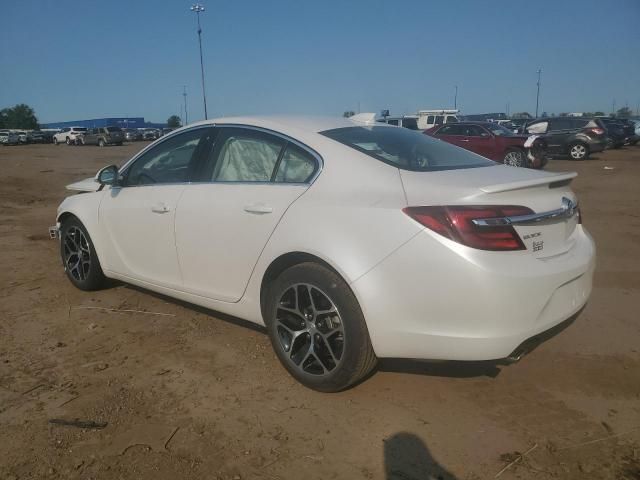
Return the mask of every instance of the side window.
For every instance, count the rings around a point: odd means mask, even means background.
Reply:
[[[215,164],[210,178],[214,181],[231,182],[270,182],[271,178],[285,141],[279,138],[269,134],[248,129],[236,128],[223,128],[219,139],[216,140],[216,145],[214,149]]]
[[[199,128],[172,137],[156,146],[142,155],[126,171],[125,186],[145,185],[171,183],[181,183],[189,181],[195,167],[197,147],[208,129],[204,128]]]
[[[480,137],[484,131],[481,127],[479,127],[476,125],[468,125],[467,128],[467,136]]]
[[[548,122],[544,121],[545,122],[538,122],[530,125],[526,127],[526,129],[528,133],[537,134],[543,134],[547,132]]]
[[[459,125],[446,125],[444,126],[438,130],[437,134],[440,135],[464,135],[465,133],[463,127]]]
[[[442,125],[444,122],[444,116],[440,115],[439,115],[435,117],[435,124],[438,125]]]
[[[571,128],[571,118],[555,118],[550,121],[548,128],[549,131],[553,131],[566,130]]]
[[[404,118],[402,122],[402,126],[405,128],[412,130],[418,130],[417,119],[413,118]]]
[[[286,148],[279,165],[275,178],[275,182],[294,183],[304,183],[309,181],[316,169],[316,161],[314,157],[306,151],[299,147],[290,143]]]
[[[387,123],[391,125],[398,126],[399,121],[396,119],[392,119],[394,120],[388,120]]]
[[[430,114],[427,118],[427,124],[432,125],[433,125],[435,120],[435,116],[431,115]]]
[[[454,116],[447,116],[446,119],[446,123],[457,123],[458,121],[458,119]]]

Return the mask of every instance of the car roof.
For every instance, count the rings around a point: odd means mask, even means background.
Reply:
[[[320,116],[298,115],[265,115],[263,116],[243,116],[219,118],[198,122],[188,126],[212,124],[238,124],[259,127],[285,133],[289,131],[295,132],[314,133],[319,133],[327,130],[365,125],[366,124],[343,117]],[[396,128],[376,122],[374,126],[388,128]]]

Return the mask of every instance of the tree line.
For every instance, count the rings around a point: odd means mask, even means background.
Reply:
[[[36,130],[40,128],[38,122],[34,109],[25,104],[18,104],[13,107],[5,108],[0,111],[0,129],[13,129]]]

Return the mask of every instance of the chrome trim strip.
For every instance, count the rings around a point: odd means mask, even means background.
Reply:
[[[500,217],[480,219],[473,219],[472,223],[477,226],[482,227],[491,227],[509,225],[527,225],[534,224],[553,219],[566,218],[572,218],[576,212],[579,204],[566,197],[562,197],[562,207],[558,209],[545,212],[524,215]]]

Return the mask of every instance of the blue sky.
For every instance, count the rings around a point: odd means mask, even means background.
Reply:
[[[640,98],[640,0],[519,1],[335,0],[201,0],[207,9],[201,17],[209,116],[275,113],[304,113],[338,115],[347,110],[378,111],[388,108],[393,113],[412,113],[418,109],[453,107],[454,84],[459,86],[458,103],[464,113],[504,111],[509,101],[511,111],[535,111],[536,69],[543,68],[540,112],[611,110],[613,98],[618,108],[626,103],[635,110]],[[23,102],[34,107],[41,122],[113,116],[143,116],[152,121],[164,121],[171,114],[180,113],[182,85],[187,85],[190,121],[203,118],[195,14],[189,11],[191,0],[106,0],[98,1],[40,0],[2,1],[0,39],[0,108]]]

